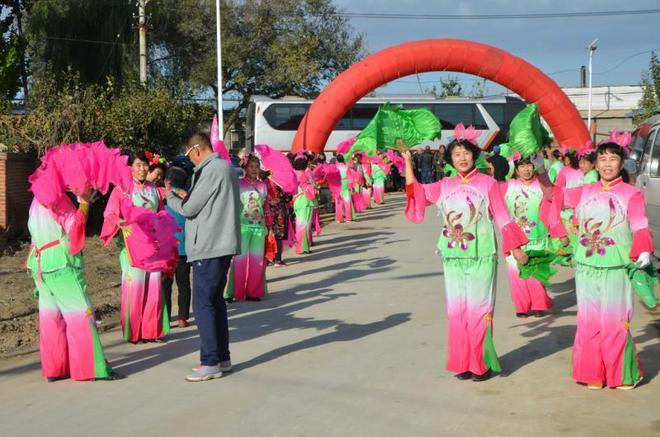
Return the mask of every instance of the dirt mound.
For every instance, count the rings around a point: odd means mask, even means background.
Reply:
[[[33,297],[34,283],[24,266],[28,251],[28,245],[11,256],[0,257],[0,358],[38,350],[38,300]],[[108,324],[116,318],[120,302],[120,283],[121,275],[119,263],[119,250],[112,244],[105,248],[97,237],[87,239],[84,251],[85,273],[92,302],[98,315]]]

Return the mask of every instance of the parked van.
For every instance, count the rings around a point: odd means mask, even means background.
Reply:
[[[651,230],[654,238],[655,254],[660,257],[660,114],[643,121],[632,133],[631,153],[630,158],[634,160],[637,168],[635,185],[644,192],[647,206],[647,213]]]

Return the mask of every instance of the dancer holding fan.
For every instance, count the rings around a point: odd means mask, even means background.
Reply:
[[[28,224],[31,236],[31,245],[26,265],[34,279],[39,300],[40,349],[43,375],[49,382],[70,377],[75,380],[118,379],[123,377],[112,370],[106,361],[95,323],[94,311],[87,292],[87,286],[83,271],[82,249],[85,243],[85,224],[92,190],[107,192],[111,183],[121,187],[128,187],[130,183],[130,173],[125,163],[126,157],[120,155],[118,149],[107,149],[102,142],[94,143],[65,145],[50,149],[42,160],[42,164],[29,179],[34,197],[30,210]],[[67,191],[76,196],[79,204],[78,210],[67,195]]]
[[[178,229],[174,220],[163,208],[163,203],[159,189],[152,183],[146,180],[149,167],[145,153],[132,154],[129,160],[133,181],[128,190],[117,187],[112,192],[104,214],[105,219],[100,238],[107,244],[121,231],[121,237],[116,241],[121,247],[120,260],[122,275],[121,323],[124,339],[132,343],[161,340],[170,330],[168,314],[162,289],[162,272],[166,270],[173,271],[176,267],[178,243],[174,234]],[[144,259],[150,254],[157,254],[154,262]]]

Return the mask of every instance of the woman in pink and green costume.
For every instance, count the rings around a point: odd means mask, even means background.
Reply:
[[[573,379],[591,389],[600,389],[604,386],[622,389],[633,389],[643,376],[630,330],[633,306],[632,301],[632,287],[628,271],[630,265],[640,270],[649,267],[654,249],[648,221],[643,193],[635,187],[627,183],[627,176],[623,167],[630,135],[613,133],[610,140],[598,146],[596,166],[600,179],[597,183],[563,191],[563,198],[553,200],[562,201],[564,205],[575,209],[575,217],[578,227],[578,243],[575,251],[576,271],[575,278],[578,310],[577,317],[577,328],[573,352]]]
[[[550,249],[550,237],[559,238],[565,247],[569,243],[563,226],[559,225],[559,220],[557,208],[553,208],[550,202],[552,191],[552,186],[546,174],[541,155],[537,155],[536,164],[529,158],[519,157],[513,161],[516,177],[501,185],[502,192],[510,213],[530,242],[521,248],[526,251],[533,251],[542,252]],[[521,278],[517,260],[511,254],[507,259],[509,279],[512,300],[514,304],[517,317],[526,317],[532,314],[537,317],[543,316],[553,305],[553,300],[548,296],[544,283],[533,277]],[[538,177],[536,167],[540,173]]]
[[[107,244],[121,231],[121,237],[117,239],[117,244],[121,246],[120,261],[122,274],[121,289],[121,309],[120,318],[124,340],[133,343],[161,340],[170,330],[169,320],[162,288],[162,271],[147,271],[136,266],[126,245],[126,239],[131,235],[132,227],[126,223],[126,204],[155,212],[163,210],[163,204],[160,192],[156,185],[146,180],[149,168],[148,161],[144,153],[137,153],[129,158],[133,179],[130,190],[125,192],[118,187],[112,191],[104,213],[104,223],[100,238]]]
[[[467,129],[459,124],[454,135],[455,139],[448,147],[446,159],[458,171],[458,175],[430,184],[421,184],[415,179],[409,150],[402,153],[406,163],[406,189],[408,197],[406,215],[414,224],[423,222],[426,207],[435,204],[444,220],[444,224],[439,244],[443,260],[449,329],[448,354],[447,368],[460,380],[472,379],[478,381],[486,380],[501,369],[492,338],[493,314],[495,302],[494,288],[497,265],[496,244],[493,220],[502,233],[503,251],[506,255],[512,254],[522,264],[527,263],[527,255],[519,248],[529,241],[509,213],[498,184],[493,178],[478,172],[475,163],[481,151],[472,142],[477,134],[473,128]]]
[[[310,253],[311,240],[314,205],[317,193],[314,179],[306,171],[308,164],[307,158],[303,155],[299,153],[294,160],[293,165],[299,184],[298,191],[293,198],[293,206],[295,217],[295,252],[299,254]]]
[[[95,323],[94,310],[87,291],[82,254],[85,241],[85,226],[92,189],[107,192],[110,183],[119,184],[130,180],[124,157],[120,157],[118,149],[107,149],[102,142],[83,144],[79,143],[51,148],[43,159],[43,163],[30,178],[31,190],[35,196],[30,207],[28,225],[31,237],[31,244],[26,265],[34,279],[39,300],[39,315],[40,349],[43,376],[50,382],[70,377],[75,380],[118,379],[124,377],[113,371],[106,361]],[[75,193],[79,204],[77,209],[67,195],[66,190]]]
[[[240,217],[241,231],[241,254],[234,257],[229,274],[229,282],[223,298],[228,301],[245,299],[255,301],[261,300],[266,295],[266,282],[265,278],[266,264],[264,249],[269,227],[273,224],[268,199],[268,186],[265,181],[259,180],[260,168],[260,161],[255,155],[249,154],[244,159],[245,176],[240,179],[240,194],[242,209]]]

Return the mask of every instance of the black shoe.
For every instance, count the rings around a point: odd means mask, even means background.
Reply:
[[[546,316],[546,312],[544,311],[533,311],[533,315],[538,318]]]
[[[527,313],[516,313],[516,317],[521,318],[525,318],[529,317],[529,314]]]
[[[455,375],[455,379],[456,378],[460,380],[467,380],[472,378],[473,376],[473,374],[469,371],[461,373]]]
[[[48,377],[46,378],[48,383],[57,382],[55,381],[65,380],[69,378],[69,376],[59,376],[57,377]]]
[[[473,375],[472,377],[472,381],[478,382],[485,381],[491,378],[492,377],[492,373],[490,369],[481,375]]]
[[[108,376],[104,378],[97,378],[93,380],[95,381],[112,381],[124,379],[126,378],[126,376],[113,370],[112,370]]]
[[[224,298],[225,302],[228,304],[233,303],[234,301],[234,299],[232,298]]]

